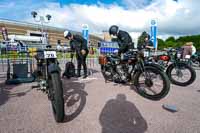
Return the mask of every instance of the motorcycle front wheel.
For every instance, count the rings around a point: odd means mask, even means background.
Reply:
[[[176,85],[183,86],[187,86],[191,84],[195,81],[196,77],[196,73],[194,69],[190,66],[184,63],[178,63],[177,65],[173,64],[172,64],[168,67],[166,72],[171,82]]]
[[[52,106],[54,117],[57,123],[58,122],[62,122],[64,119],[65,114],[64,111],[64,101],[63,94],[62,81],[61,81],[59,73],[55,72],[53,73],[51,73],[51,78],[50,83],[51,81],[50,87],[51,91],[49,92],[52,94],[50,94],[52,98],[51,99]]]
[[[144,71],[137,71],[134,77],[134,84],[138,93],[142,96],[148,99],[153,100],[159,100],[163,98],[169,93],[170,87],[170,82],[167,76],[163,71],[159,71],[156,67],[146,66],[145,67]]]

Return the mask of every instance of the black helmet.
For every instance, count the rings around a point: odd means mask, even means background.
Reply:
[[[112,25],[109,29],[109,34],[112,35],[117,35],[119,29],[118,26],[114,25]]]
[[[148,34],[146,34],[145,38],[149,38],[147,39],[150,40],[150,35]]]

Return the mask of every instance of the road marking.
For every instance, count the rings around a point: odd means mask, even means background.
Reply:
[[[78,78],[78,80],[76,81],[72,81],[75,82],[79,82],[79,83],[83,82],[87,82],[98,79],[96,78],[89,78],[81,79],[83,78]]]

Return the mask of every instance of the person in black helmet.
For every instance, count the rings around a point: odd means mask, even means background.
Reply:
[[[144,40],[144,47],[148,49],[153,49],[154,47],[153,48],[153,43],[150,39],[150,35],[148,34],[147,34]]]
[[[148,34],[146,34],[144,40],[143,44],[139,45],[138,49],[141,50],[146,49],[150,51],[150,50],[154,48],[153,43],[150,39],[150,35]]]
[[[128,32],[120,30],[119,31],[119,27],[115,25],[112,25],[109,29],[109,34],[117,37],[117,41],[119,45],[119,50],[118,52],[119,54],[127,52],[129,49],[133,49],[134,47],[134,42],[133,44],[132,39]]]
[[[77,77],[80,77],[81,67],[81,65],[83,65],[84,73],[84,77],[82,78],[86,78],[87,76],[87,70],[86,59],[89,51],[87,47],[87,40],[85,40],[82,36],[78,35],[74,35],[70,32],[69,31],[65,31],[64,33],[64,37],[69,40],[70,40],[70,45],[72,52],[77,52],[76,53],[77,63],[77,69],[78,69],[77,73]],[[73,57],[73,53],[71,55],[72,59]]]

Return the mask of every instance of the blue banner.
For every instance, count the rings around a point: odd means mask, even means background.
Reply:
[[[60,7],[62,8],[64,4],[64,0],[60,0]]]
[[[155,20],[152,20],[151,23],[151,41],[153,42],[154,46],[154,48],[157,48],[157,24]]]
[[[82,27],[82,34],[83,38],[87,40],[88,43],[89,37],[89,28],[87,24],[83,24]]]

